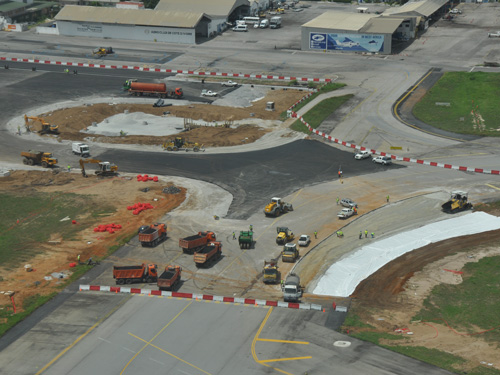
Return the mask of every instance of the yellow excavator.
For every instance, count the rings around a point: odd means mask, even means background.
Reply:
[[[33,124],[33,122],[37,122],[41,124],[41,129],[40,134],[48,134],[46,133],[55,134],[59,134],[59,130],[58,125],[56,125],[50,124],[43,119],[43,118],[35,116],[30,116],[24,115],[26,129],[27,133],[32,131],[31,127]]]
[[[99,47],[95,49],[92,52],[94,56],[96,56],[100,57],[105,56],[109,54],[113,54],[114,52],[112,48],[113,47],[104,48],[106,47]]]
[[[83,178],[84,177],[88,177],[85,170],[85,164],[90,164],[88,163],[97,164],[98,166],[98,170],[94,171],[97,176],[114,176],[117,174],[118,168],[116,165],[109,162],[103,162],[99,160],[93,159],[80,159],[80,165]]]

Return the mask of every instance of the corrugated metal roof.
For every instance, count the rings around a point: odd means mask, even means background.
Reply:
[[[21,8],[25,8],[27,5],[23,3],[14,1],[12,2],[8,2],[0,4],[0,12],[6,12]]]
[[[425,0],[421,1],[411,1],[403,5],[403,6],[386,9],[383,13],[383,15],[404,14],[422,15],[423,16],[428,17],[431,15],[448,2],[448,0]]]
[[[202,18],[207,16],[204,13],[156,11],[158,10],[125,9],[106,7],[78,6],[73,5],[67,5],[55,16],[55,20],[62,21],[93,22],[97,23],[118,24],[171,27],[188,28],[194,28]]]
[[[369,20],[365,26],[361,28],[360,33],[367,33],[390,34],[394,33],[399,26],[406,18],[397,18],[395,17],[391,18],[385,17],[387,18],[382,18],[373,18]]]
[[[368,21],[373,18],[380,17],[374,14],[357,13],[345,12],[329,11],[302,25],[302,27],[309,27],[331,29],[336,29],[353,31],[357,31],[367,24]]]
[[[175,11],[179,11],[190,12],[194,10],[210,15],[214,15],[228,17],[233,11],[233,10],[242,5],[250,6],[250,2],[247,0],[160,0],[154,10]]]

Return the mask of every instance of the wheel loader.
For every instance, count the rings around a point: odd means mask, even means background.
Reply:
[[[442,211],[448,213],[454,213],[474,208],[468,200],[468,193],[461,191],[453,191],[449,200],[442,205]]]
[[[282,199],[277,197],[273,197],[270,203],[266,205],[265,209],[264,210],[265,215],[269,217],[277,217],[284,213],[291,211],[293,211],[293,207],[292,204],[288,203],[282,201]]]
[[[114,52],[112,48],[113,47],[104,48],[106,47],[99,47],[95,49],[94,49],[92,53],[94,55],[100,57],[105,56],[109,54],[113,54]]]

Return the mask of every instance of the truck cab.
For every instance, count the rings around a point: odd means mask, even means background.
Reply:
[[[283,286],[283,294],[285,302],[298,302],[302,296],[302,288],[300,284],[300,280],[299,276],[291,272],[287,277]]]

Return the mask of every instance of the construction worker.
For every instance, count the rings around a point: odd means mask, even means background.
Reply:
[[[72,171],[71,170],[71,166],[69,164],[67,167],[68,172]]]
[[[371,238],[374,238],[374,232],[371,233]]]
[[[78,254],[77,259],[78,263],[80,263],[80,256],[81,258],[80,254]]]
[[[339,198],[337,195],[336,202],[337,206],[339,203]]]
[[[21,128],[18,124],[18,134],[21,135]]]
[[[234,230],[233,233],[233,240],[237,239],[236,238]]]
[[[360,231],[359,235],[359,239],[362,239],[362,231]]]
[[[386,198],[387,202],[388,204],[390,199],[389,195],[388,194]]]
[[[315,230],[314,235],[317,240],[317,231],[316,232]]]
[[[253,231],[253,225],[250,225],[249,227],[250,231]]]
[[[355,207],[353,207],[354,214],[357,214],[357,208]]]
[[[64,73],[69,74],[69,70],[67,67],[65,70],[64,68]]]
[[[366,229],[364,232],[365,236],[365,238],[367,238],[368,232]]]

